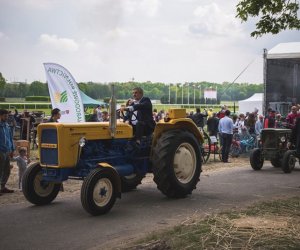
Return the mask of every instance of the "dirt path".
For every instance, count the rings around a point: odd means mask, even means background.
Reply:
[[[26,201],[21,190],[18,189],[18,169],[16,163],[12,163],[14,166],[12,170],[11,175],[8,182],[7,187],[15,190],[15,192],[11,194],[5,194],[0,197],[0,206],[7,204],[22,203]],[[225,168],[231,168],[245,166],[249,166],[249,158],[243,157],[235,158],[231,159],[231,163],[225,164],[219,161],[217,154],[215,161],[212,154],[210,161],[204,164],[202,168],[203,170],[202,175],[206,174],[213,171],[219,171]],[[76,195],[80,195],[80,191],[82,183],[82,181],[73,180],[69,180],[64,182],[64,192],[59,192],[58,198],[62,197],[68,197]],[[143,179],[143,183],[153,183],[153,174],[149,174]]]

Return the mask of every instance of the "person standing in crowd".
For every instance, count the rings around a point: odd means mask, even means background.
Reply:
[[[6,189],[6,184],[9,178],[10,174],[11,167],[10,166],[10,158],[12,158],[15,147],[14,146],[12,135],[10,128],[7,122],[8,118],[8,111],[4,109],[0,109],[0,182],[1,184],[0,195],[4,193],[13,193],[14,191],[7,188]]]
[[[213,113],[213,109],[211,108],[209,108],[209,110],[207,112],[208,117],[212,117],[214,112]]]
[[[108,122],[109,120],[109,115],[107,111],[103,111],[102,114],[102,121],[104,122]]]
[[[204,118],[208,116],[206,111],[205,109],[205,113],[201,113],[201,112],[200,108],[196,108],[196,113],[191,117],[194,122],[197,126],[199,128],[203,129],[204,125],[205,125],[204,122]]]
[[[30,115],[29,111],[25,110],[21,117],[21,139],[24,140],[29,140],[30,142],[30,132],[33,126],[33,124],[35,121],[34,117],[31,115]]]
[[[96,109],[97,117],[97,121],[100,122],[102,121],[102,116],[101,105],[97,105]]]
[[[30,163],[30,159],[28,158],[27,157],[27,153],[26,148],[20,148],[19,150],[19,154],[18,156],[13,158],[13,160],[17,162],[17,164],[19,171],[19,177],[18,184],[20,190],[21,188],[21,186],[22,178],[24,174],[28,164]]]
[[[90,116],[88,121],[91,122],[97,122],[98,121],[97,112],[96,108],[93,109],[93,114]]]
[[[163,119],[164,119],[166,115],[165,116],[165,111],[164,110],[160,110],[157,115],[156,118],[156,122],[158,122]]]
[[[224,117],[225,116],[225,112],[227,109],[226,105],[222,105],[221,108],[221,110],[217,113],[217,117],[220,119]]]
[[[300,118],[300,113],[296,112],[298,111],[297,106],[292,106],[291,108],[291,112],[287,115],[286,119],[287,125],[287,127],[292,129],[295,126],[296,120],[299,116]]]
[[[218,132],[218,128],[219,120],[217,117],[216,113],[213,113],[211,118],[210,116],[207,121],[207,129],[209,133],[209,136],[213,136],[217,137]]]
[[[264,126],[263,121],[263,115],[259,115],[258,119],[255,124],[255,133],[258,137],[260,135],[261,131],[262,130]]]
[[[245,116],[242,112],[240,115],[239,113],[239,118],[237,124],[238,131],[240,134],[242,129],[245,125]]]
[[[135,116],[136,116],[135,124],[131,122],[132,127],[133,125],[134,136],[136,143],[139,144],[142,137],[142,136],[149,135],[154,132],[155,125],[155,121],[153,120],[152,113],[152,105],[151,101],[148,97],[144,97],[143,94],[143,89],[139,87],[135,87],[132,92],[133,96],[133,101],[128,102],[129,106],[127,108],[128,111],[133,115],[134,112],[136,112]],[[133,119],[129,117],[129,122]]]
[[[231,118],[229,117],[230,115],[230,111],[228,110],[225,111],[225,115],[219,122],[219,129],[220,135],[222,139],[222,160],[224,163],[228,163],[228,159],[231,145],[232,141],[233,133],[233,122]]]
[[[234,128],[234,130],[238,131],[238,125],[239,119],[237,115],[235,114],[233,114],[232,117]]]
[[[11,130],[12,136],[13,138],[14,136],[15,128],[17,124],[15,119],[14,116],[11,111],[8,111],[8,118],[7,123],[8,123]]]
[[[245,121],[245,125],[247,128],[250,134],[255,134],[255,128],[256,118],[255,113],[249,113],[247,120]]]
[[[296,153],[297,157],[300,157],[300,118],[297,118],[294,126],[292,130],[291,136],[290,139],[291,143],[293,143],[295,145],[296,149]]]
[[[56,108],[55,108],[51,110],[51,118],[46,122],[58,122],[58,120],[59,120],[61,116],[60,109]]]
[[[268,110],[268,115],[265,117],[264,122],[264,128],[275,128],[275,112],[276,114],[275,110],[269,109]]]

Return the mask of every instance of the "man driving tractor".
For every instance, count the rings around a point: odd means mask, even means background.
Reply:
[[[128,106],[125,108],[121,108],[122,111],[127,110],[129,111],[129,114],[126,119],[130,121],[129,122],[133,127],[134,136],[136,143],[140,143],[142,136],[146,136],[152,134],[154,130],[155,126],[155,121],[153,120],[152,111],[152,105],[151,101],[148,97],[144,97],[143,94],[143,89],[139,87],[137,87],[132,90],[133,99],[128,100]]]

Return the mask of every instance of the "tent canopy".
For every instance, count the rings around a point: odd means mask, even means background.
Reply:
[[[258,109],[258,113],[261,114],[263,113],[263,93],[256,93],[250,97],[249,98],[238,102],[239,104],[239,113],[243,113],[244,114],[247,112],[253,112],[256,107]]]
[[[300,42],[291,42],[289,43],[280,43],[274,47],[270,50],[269,50],[267,55],[267,59],[271,59],[288,58],[300,58]]]
[[[80,89],[80,92],[82,100],[84,107],[93,107],[97,105],[101,105],[106,106],[107,104],[103,102],[99,101],[96,100],[88,96],[83,92]]]

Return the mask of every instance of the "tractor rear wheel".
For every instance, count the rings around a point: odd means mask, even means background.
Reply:
[[[144,177],[143,175],[136,173],[133,174],[128,176],[125,176],[121,177],[121,184],[122,192],[128,192],[136,188],[141,182]]]
[[[270,160],[273,167],[277,168],[281,168],[282,166],[282,162],[280,158],[278,157],[274,158],[273,158]]]
[[[195,189],[198,182],[201,170],[201,149],[198,141],[189,131],[176,130],[172,130],[164,133],[158,140],[153,150],[152,163],[154,176],[154,180],[159,190],[168,197],[173,198],[182,198],[191,193],[193,189]]]
[[[284,172],[285,173],[291,173],[295,167],[295,166],[297,159],[295,155],[295,151],[293,150],[289,150],[284,153],[284,154],[282,162],[282,169]]]
[[[255,148],[257,149],[252,150],[250,154],[250,161],[251,167],[255,170],[260,170],[262,168],[264,161],[264,159],[262,157],[262,153],[260,149],[259,148]]]
[[[92,215],[99,215],[104,214],[110,211],[114,204],[116,200],[117,195],[116,194],[116,190],[117,190],[115,181],[113,177],[113,173],[108,169],[103,169],[97,168],[90,173],[84,180],[81,190],[81,202],[83,207],[86,211]]]
[[[61,184],[52,182],[43,181],[42,170],[41,166],[37,163],[34,163],[26,169],[26,171],[23,176],[22,181],[22,190],[25,197],[28,201],[36,205],[45,205],[51,203],[56,197],[60,189]]]

